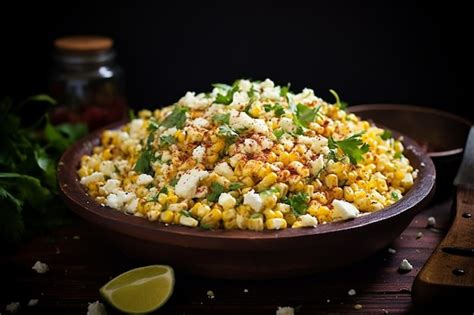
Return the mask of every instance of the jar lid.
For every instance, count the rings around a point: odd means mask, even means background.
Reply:
[[[108,50],[113,46],[113,40],[107,37],[90,35],[92,36],[76,35],[78,36],[70,36],[59,38],[55,40],[54,45],[58,50],[66,52],[87,53],[93,53]]]

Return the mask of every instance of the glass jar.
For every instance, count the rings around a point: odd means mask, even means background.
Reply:
[[[109,38],[97,36],[71,36],[57,39],[54,44],[55,48],[54,58],[55,64],[50,79],[50,93],[58,102],[50,114],[51,121],[55,124],[67,122],[75,123],[80,122],[86,123],[90,131],[104,126],[110,123],[126,119],[128,110],[124,95],[123,71],[119,65],[115,63],[115,52],[112,47],[114,42]]]

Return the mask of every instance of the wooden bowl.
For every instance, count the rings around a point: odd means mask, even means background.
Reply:
[[[432,159],[437,170],[436,193],[435,198],[439,200],[447,197],[452,196],[453,181],[461,162],[464,148],[470,128],[472,124],[463,118],[457,116],[446,112],[434,109],[409,105],[387,104],[366,104],[348,107],[348,111],[353,112],[364,119],[372,121],[378,125],[387,127],[393,130],[397,130],[417,141]]]
[[[108,207],[103,207],[87,195],[79,181],[76,173],[82,155],[91,153],[92,148],[99,144],[100,129],[77,142],[64,153],[58,165],[58,179],[61,193],[68,206],[76,213],[102,230],[107,237],[128,255],[142,258],[151,263],[169,264],[176,268],[190,273],[212,277],[238,279],[280,278],[313,273],[343,266],[364,258],[385,247],[405,229],[417,212],[429,202],[435,183],[435,169],[431,160],[415,142],[405,137],[406,154],[415,168],[419,169],[419,175],[413,186],[400,201],[383,210],[351,220],[319,225],[317,228],[306,228],[259,232],[236,230],[206,230],[176,225],[166,226],[162,223],[149,221],[143,218],[128,215]],[[109,130],[120,126],[116,124],[108,127]]]

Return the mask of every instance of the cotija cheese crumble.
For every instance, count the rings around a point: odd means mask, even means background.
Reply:
[[[381,129],[344,110],[344,105],[334,91],[335,104],[330,104],[317,97],[311,89],[305,89],[300,93],[292,93],[287,86],[277,86],[270,80],[260,81],[238,80],[233,85],[215,84],[211,93],[199,93],[189,92],[174,105],[152,111],[142,110],[136,119],[117,130],[108,130],[102,133],[100,145],[94,148],[92,154],[82,157],[78,175],[87,192],[101,204],[129,214],[160,222],[209,229],[276,230],[289,228],[314,227],[323,223],[354,218],[365,213],[378,211],[398,201],[412,185],[417,173],[403,154],[404,149],[400,139],[394,139],[389,131]]]

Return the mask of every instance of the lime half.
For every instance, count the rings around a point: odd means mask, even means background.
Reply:
[[[154,311],[163,305],[173,293],[174,283],[174,271],[170,266],[162,265],[151,265],[130,270],[118,276],[111,280],[99,290],[101,294],[112,306],[123,312],[130,313],[145,313]]]

